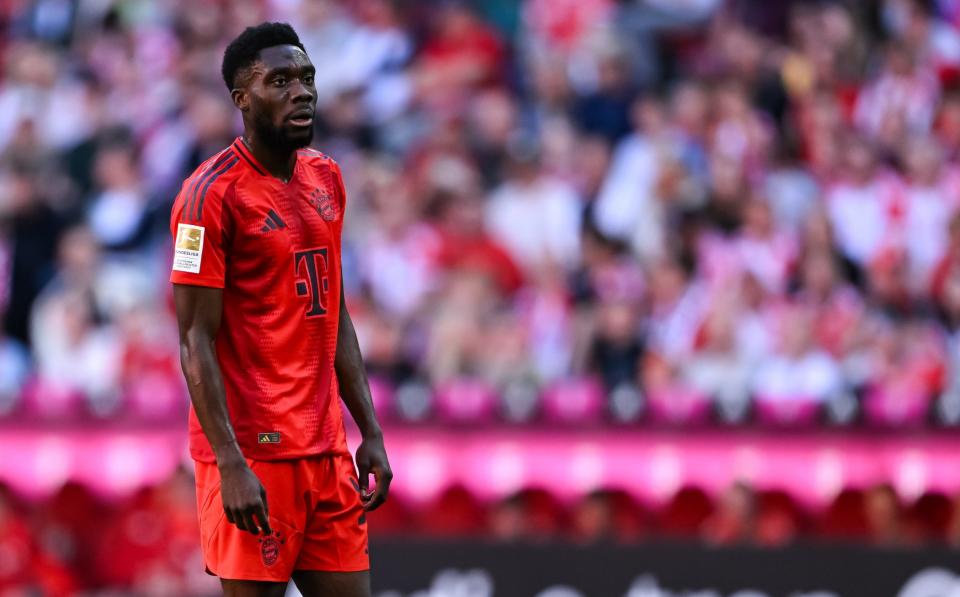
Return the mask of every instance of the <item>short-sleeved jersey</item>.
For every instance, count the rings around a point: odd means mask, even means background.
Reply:
[[[174,255],[171,283],[223,288],[223,315],[215,346],[225,388],[230,419],[244,456],[263,461],[347,451],[334,364],[338,330],[341,278],[341,238],[345,193],[339,168],[333,160],[312,149],[299,150],[292,177],[286,184],[269,174],[239,138],[232,145],[203,163],[183,184],[171,214]],[[191,455],[198,461],[215,462],[214,454],[191,407],[189,426]]]

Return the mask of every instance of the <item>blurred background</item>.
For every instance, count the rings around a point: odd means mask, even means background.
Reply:
[[[240,121],[218,74],[223,48],[243,27],[269,19],[293,23],[318,69],[319,114],[314,145],[341,163],[350,197],[344,239],[346,288],[396,476],[389,503],[369,519],[377,595],[624,595],[654,597],[692,589],[726,595],[750,587],[771,595],[960,595],[960,347],[960,0],[797,1],[731,0],[229,0],[4,0],[0,10],[0,595],[204,595],[219,588],[200,563],[191,462],[186,451],[187,396],[180,376],[170,286],[169,210],[184,176],[240,133]]]

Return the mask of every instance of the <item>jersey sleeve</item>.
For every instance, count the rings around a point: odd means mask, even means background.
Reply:
[[[342,174],[340,167],[335,161],[330,160],[329,167],[338,206],[338,215],[335,226],[336,234],[336,248],[339,253],[342,247],[342,234],[347,200],[347,196]]]
[[[341,222],[346,209],[347,195],[342,174],[339,164],[331,160],[331,167],[333,174],[334,182],[337,190],[341,217]]]
[[[225,286],[226,259],[226,225],[229,219],[224,202],[224,189],[221,185],[205,186],[203,180],[195,181],[189,178],[181,188],[171,213],[170,227],[174,252],[170,279],[171,283],[220,288]]]

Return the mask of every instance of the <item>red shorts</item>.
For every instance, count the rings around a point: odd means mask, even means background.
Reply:
[[[208,572],[225,579],[287,582],[295,570],[347,572],[368,570],[367,531],[353,461],[348,454],[278,461],[246,461],[265,487],[272,535],[267,537],[242,531],[226,520],[220,490],[220,475],[216,464],[196,462],[196,477],[202,551]]]

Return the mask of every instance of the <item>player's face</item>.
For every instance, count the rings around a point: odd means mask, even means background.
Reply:
[[[317,97],[314,81],[315,69],[306,54],[296,46],[284,45],[266,48],[260,52],[259,64],[249,88],[250,112],[258,135],[270,145],[282,150],[290,150],[309,145],[313,137],[313,126]]]

